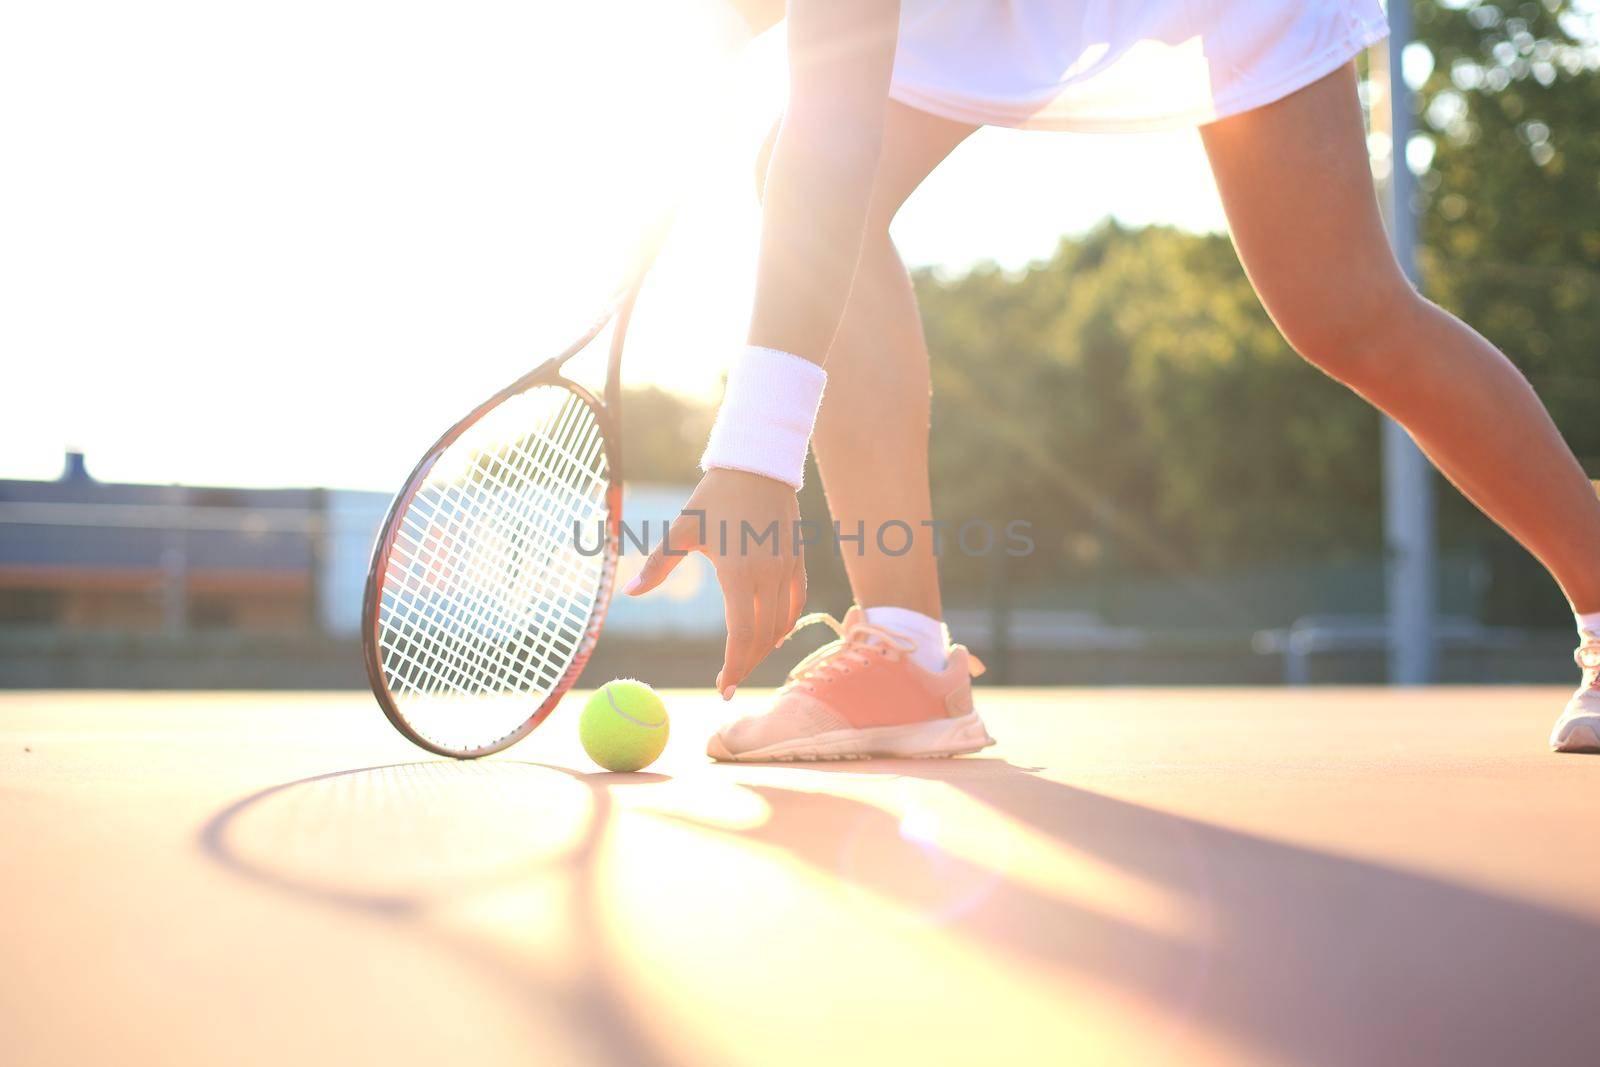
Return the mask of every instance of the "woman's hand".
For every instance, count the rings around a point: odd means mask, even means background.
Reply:
[[[728,700],[741,680],[786,636],[803,610],[806,593],[805,565],[797,529],[799,510],[795,491],[787,484],[759,475],[725,469],[711,469],[704,476],[659,546],[651,553],[637,577],[622,592],[637,597],[660,585],[688,552],[700,551],[713,562],[724,595],[727,636],[724,662],[715,687]]]

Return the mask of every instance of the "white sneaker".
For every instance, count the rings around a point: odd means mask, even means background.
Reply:
[[[1584,672],[1583,684],[1574,695],[1555,725],[1550,738],[1551,749],[1558,752],[1581,753],[1600,753],[1600,635],[1585,633],[1581,645],[1575,654],[1575,659]]]

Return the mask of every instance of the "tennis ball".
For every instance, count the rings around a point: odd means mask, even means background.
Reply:
[[[663,701],[647,684],[630,678],[608,682],[594,693],[584,706],[579,722],[579,736],[585,750],[598,765],[610,771],[625,772],[637,771],[649,765],[661,754],[668,740],[669,718]]]

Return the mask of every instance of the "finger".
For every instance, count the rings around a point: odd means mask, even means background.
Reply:
[[[783,627],[777,643],[781,646],[792,631],[804,611],[807,595],[807,576],[803,550],[796,558],[788,580],[786,589],[787,605]]]
[[[741,575],[730,575],[719,577],[723,584],[727,633],[724,662],[716,681],[716,687],[725,700],[731,699],[734,690],[744,676],[743,668],[756,639],[756,598],[753,585]]]
[[[700,523],[696,516],[680,515],[674,522],[662,540],[650,554],[638,573],[622,591],[625,595],[638,596],[648,592],[661,584],[682,561],[688,553],[702,547]]]
[[[774,575],[761,587],[757,597],[756,637],[749,652],[743,673],[747,678],[776,646],[783,633],[779,630],[788,605],[788,592],[785,575]]]

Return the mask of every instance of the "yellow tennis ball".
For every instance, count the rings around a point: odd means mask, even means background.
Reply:
[[[669,718],[663,701],[647,684],[630,678],[608,682],[593,694],[583,708],[579,722],[579,736],[585,750],[596,763],[607,770],[619,772],[637,771],[649,765],[661,754],[668,740]]]

